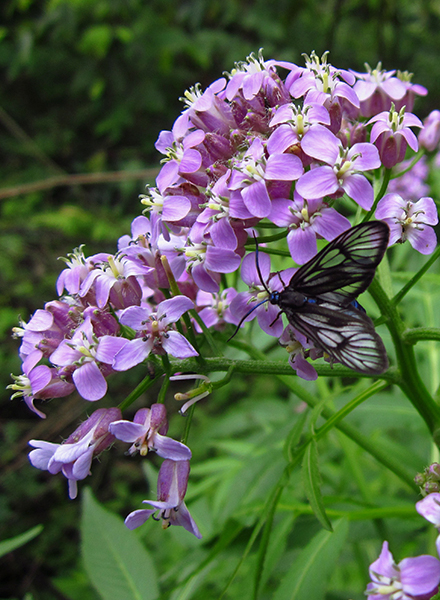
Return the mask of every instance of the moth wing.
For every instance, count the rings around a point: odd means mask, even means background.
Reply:
[[[303,307],[284,310],[291,325],[308,338],[318,348],[323,350],[334,360],[356,371],[370,375],[378,375],[384,372],[388,367],[388,360],[385,348],[380,337],[376,332],[370,318],[364,313],[351,306],[345,308],[327,302],[325,305],[307,302]]]
[[[387,224],[381,221],[372,221],[352,227],[338,236],[294,274],[287,287],[288,289],[302,293],[307,297],[317,298],[323,301],[341,305],[347,305],[361,293],[367,289],[374,277],[376,268],[382,259],[387,247],[389,238],[389,229]]]

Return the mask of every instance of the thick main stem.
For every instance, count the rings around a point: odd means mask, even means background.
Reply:
[[[408,398],[424,420],[432,434],[436,443],[440,443],[440,408],[433,399],[422,380],[419,374],[412,344],[407,342],[404,335],[405,328],[396,308],[387,296],[376,278],[368,289],[386,318],[386,325],[390,332],[396,352],[397,361],[400,372],[400,380],[398,384]]]

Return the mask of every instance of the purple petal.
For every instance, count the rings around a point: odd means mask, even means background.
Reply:
[[[425,497],[421,500],[417,502],[415,506],[418,513],[435,526],[436,528],[440,528],[440,493],[430,493]]]
[[[233,228],[231,224],[227,218],[222,218],[215,222],[212,226],[210,230],[211,237],[215,247],[232,250],[236,250],[238,244],[236,236]]]
[[[290,200],[280,198],[272,200],[272,205],[271,212],[267,218],[280,227],[286,227],[294,222],[298,222],[298,219],[294,217],[292,212],[290,209],[294,209],[295,207],[294,203]]]
[[[75,479],[80,480],[85,478],[90,474],[91,464],[93,457],[93,447],[91,447],[75,461],[72,468],[72,474]]]
[[[379,153],[376,147],[370,143],[356,143],[350,150],[348,154],[348,159],[357,154],[361,154],[354,161],[354,168],[361,171],[379,168],[381,164]]]
[[[95,362],[88,362],[78,368],[73,373],[73,380],[79,394],[85,399],[91,401],[96,401],[101,399],[107,393],[107,383],[99,368]]]
[[[164,200],[162,215],[162,219],[165,221],[177,221],[184,218],[187,215],[191,208],[191,201],[187,197],[183,196],[166,196]]]
[[[126,518],[125,521],[125,525],[131,530],[133,530],[145,523],[150,516],[156,512],[156,509],[153,510],[149,509],[142,509],[131,512]]]
[[[296,185],[296,191],[304,198],[320,198],[335,193],[339,188],[337,177],[331,166],[323,166],[313,169],[312,169],[301,176]]]
[[[202,164],[202,157],[199,151],[194,149],[190,149],[185,151],[179,166],[179,173],[194,173],[199,170]]]
[[[100,337],[98,347],[96,351],[96,360],[111,365],[117,352],[126,344],[128,340],[124,338],[112,336],[109,335]]]
[[[417,596],[425,594],[432,591],[438,586],[440,579],[440,561],[432,556],[424,555],[416,557],[403,559],[399,564],[401,575],[401,579],[403,590],[406,594]]]
[[[156,183],[158,188],[162,192],[169,187],[179,179],[179,175],[178,173],[179,169],[179,165],[174,159],[165,163],[161,169],[156,179]]]
[[[301,143],[301,148],[307,155],[331,165],[335,164],[337,160],[341,143],[336,136],[325,127],[318,124],[308,130],[304,136]],[[320,195],[312,197],[320,197]]]
[[[373,574],[375,573],[391,578],[395,577],[396,578],[400,575],[394,564],[394,560],[392,555],[388,548],[388,542],[384,540],[382,548],[381,553],[378,559],[371,564],[369,569],[371,578],[375,580]]]
[[[309,381],[313,381],[318,378],[318,374],[316,370],[304,357],[299,354],[289,361],[292,367],[296,372],[298,376],[305,380]]]
[[[179,511],[173,511],[172,516],[170,519],[173,525],[179,525],[183,527],[189,532],[199,539],[203,538],[195,522],[191,516],[184,502],[179,505]]]
[[[224,248],[220,248],[213,246],[208,246],[206,253],[205,264],[206,268],[217,273],[228,273],[233,272],[239,268],[241,260],[241,257],[232,250]]]
[[[191,459],[192,455],[191,450],[184,444],[166,436],[163,436],[157,433],[154,437],[154,446],[158,455],[166,459],[170,459],[175,461]]]
[[[271,304],[262,305],[262,306],[256,310],[258,323],[261,329],[267,334],[278,338],[282,334],[284,327],[279,308],[276,306]]]
[[[112,422],[109,426],[110,433],[120,440],[127,443],[132,443],[142,436],[146,433],[145,426],[138,423],[134,423],[129,421],[121,420]]]
[[[157,318],[165,325],[178,321],[183,314],[194,307],[194,302],[187,297],[188,296],[180,295],[163,301],[158,305],[157,312]]]
[[[128,342],[116,355],[113,364],[113,369],[120,371],[125,371],[140,363],[147,358],[153,346],[154,341],[152,336],[146,341],[141,338],[135,339]]]
[[[334,208],[329,207],[327,208],[322,208],[321,211],[322,217],[316,217],[312,224],[315,232],[328,241],[332,241],[337,236],[351,227],[350,221],[344,216],[337,212]]]
[[[413,248],[422,254],[427,255],[432,253],[435,249],[437,244],[437,240],[436,235],[434,229],[429,226],[426,226],[422,229],[415,228],[411,229],[407,232],[407,238]],[[418,227],[424,227],[419,225]]]
[[[265,172],[265,179],[270,180],[292,181],[297,179],[302,175],[304,171],[302,162],[299,157],[292,154],[272,154],[267,161]]]
[[[423,197],[415,203],[412,207],[412,214],[419,211],[423,211],[423,217],[419,216],[417,217],[420,222],[423,218],[423,222],[429,225],[438,225],[438,214],[436,206],[432,198],[428,197]]]
[[[264,181],[258,181],[242,189],[242,195],[245,206],[253,216],[260,218],[264,218],[269,215],[271,208],[271,202]]]
[[[289,124],[282,124],[273,132],[268,140],[267,145],[267,150],[271,156],[272,155],[278,153],[282,153],[292,146],[297,144],[299,141],[298,136],[293,129]]]
[[[29,459],[32,465],[38,469],[47,470],[49,461],[50,461],[58,448],[59,448],[60,444],[58,444],[37,440],[29,440],[29,445],[37,449],[33,450],[29,453]]]
[[[316,232],[311,227],[299,227],[290,231],[287,237],[287,241],[290,253],[297,264],[304,264],[310,260],[317,252]]]
[[[219,291],[219,287],[220,275],[216,273],[208,273],[205,268],[203,264],[199,264],[192,268],[191,274],[197,287],[204,291],[212,293],[216,293]]]
[[[261,285],[260,278],[256,266],[256,254],[252,252],[246,255],[243,260],[240,273],[242,279],[248,286],[252,287]],[[259,266],[262,278],[265,282],[269,278],[271,266],[271,260],[269,255],[263,252],[259,252],[258,258]]]
[[[391,77],[382,82],[381,86],[383,90],[391,99],[395,100],[399,100],[403,98],[406,92],[406,88],[404,83],[396,77]]]
[[[145,322],[148,318],[151,312],[145,308],[142,308],[138,306],[134,306],[126,309],[121,312],[119,319],[122,324],[132,328],[136,331],[142,331],[145,327]]]
[[[167,331],[167,337],[162,338],[162,346],[165,351],[169,354],[176,357],[181,359],[193,356],[197,356],[198,353],[189,342],[183,335],[176,331]]]
[[[345,178],[342,186],[348,196],[360,205],[364,210],[369,210],[373,204],[374,200],[374,194],[373,187],[363,175],[357,174],[351,174]]]

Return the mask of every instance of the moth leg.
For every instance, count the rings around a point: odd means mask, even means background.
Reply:
[[[269,327],[272,327],[279,318],[283,311],[279,311],[275,319],[270,323]]]

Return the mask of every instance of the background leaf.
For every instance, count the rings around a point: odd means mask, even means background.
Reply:
[[[149,554],[143,546],[134,532],[127,529],[121,519],[102,508],[92,495],[91,491],[87,487],[83,494],[83,507],[81,527],[83,562],[92,582],[104,600],[153,600],[159,597],[155,567]]]
[[[291,567],[274,596],[272,600],[303,600],[307,599],[320,600],[324,599],[328,580],[337,564],[339,554],[344,546],[348,532],[348,521],[341,519],[334,524],[334,532],[320,531],[300,553],[294,561]]]

